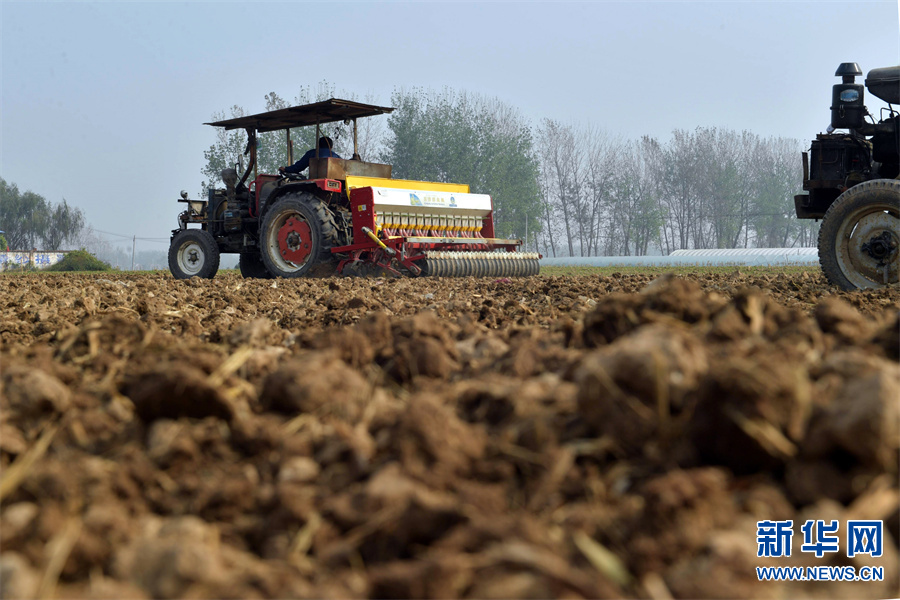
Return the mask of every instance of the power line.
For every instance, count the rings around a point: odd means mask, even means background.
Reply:
[[[134,236],[128,235],[127,235],[111,232],[96,229],[93,231],[100,233],[126,238],[131,238]]]
[[[169,238],[161,238],[141,237],[137,237],[133,235],[128,235],[119,233],[104,231],[105,230],[93,229],[94,232],[123,238],[127,240],[128,239],[153,242],[160,243],[169,243]]]
[[[168,241],[170,238],[162,238],[158,237],[154,238],[148,237],[138,237],[131,235],[105,231],[104,230],[94,229],[93,231],[100,233],[126,238],[133,239],[135,238],[139,240],[156,241]]]

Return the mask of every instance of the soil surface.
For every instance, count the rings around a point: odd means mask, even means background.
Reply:
[[[896,597],[898,593],[898,454],[900,450],[900,290],[838,292],[815,271],[752,277],[737,271],[727,274],[663,277],[631,275],[489,279],[370,279],[252,280],[229,274],[180,282],[162,274],[0,276],[0,596],[5,598],[566,597]],[[756,566],[883,566],[884,582],[759,582]],[[846,520],[884,520],[884,555],[846,557]],[[793,520],[792,557],[757,558],[757,521]],[[818,557],[800,550],[806,519],[839,520],[840,551]]]

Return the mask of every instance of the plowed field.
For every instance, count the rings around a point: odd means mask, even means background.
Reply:
[[[898,454],[900,450],[900,290],[837,292],[815,270],[785,274],[622,275],[504,279],[245,280],[231,273],[207,280],[176,281],[164,274],[0,276],[0,590],[2,597],[170,598],[369,597],[877,597],[898,595]],[[756,566],[883,566],[883,582],[759,582]],[[847,519],[884,520],[883,555],[846,557]],[[791,557],[757,557],[757,521],[794,521]],[[839,520],[840,551],[818,557],[800,549],[806,519]]]

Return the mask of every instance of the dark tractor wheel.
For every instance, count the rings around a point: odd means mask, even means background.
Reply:
[[[290,277],[326,277],[335,274],[337,263],[330,250],[339,243],[338,231],[332,214],[323,202],[313,195],[305,192],[286,194],[267,210],[261,226],[260,244],[263,264],[273,276]]]
[[[208,231],[197,229],[187,229],[179,232],[172,238],[168,255],[168,260],[170,271],[176,279],[187,279],[193,277],[197,277],[210,279],[214,277],[219,267],[220,255],[218,247],[215,240]]]
[[[900,278],[900,180],[874,180],[859,184],[845,191],[834,201],[825,214],[819,233],[818,244],[820,264],[826,276],[831,283],[845,290],[861,288],[878,288],[897,283]]]
[[[239,259],[239,268],[241,275],[245,278],[251,278],[270,279],[273,277],[264,264],[261,255],[257,252],[245,252],[240,254]]]

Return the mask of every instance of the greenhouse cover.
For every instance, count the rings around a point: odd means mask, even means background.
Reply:
[[[812,266],[818,265],[818,250],[814,247],[808,248],[774,248],[678,250],[667,256],[571,257],[546,257],[541,260],[541,266],[595,266],[599,267],[618,266],[653,266],[657,267],[676,266]]]

